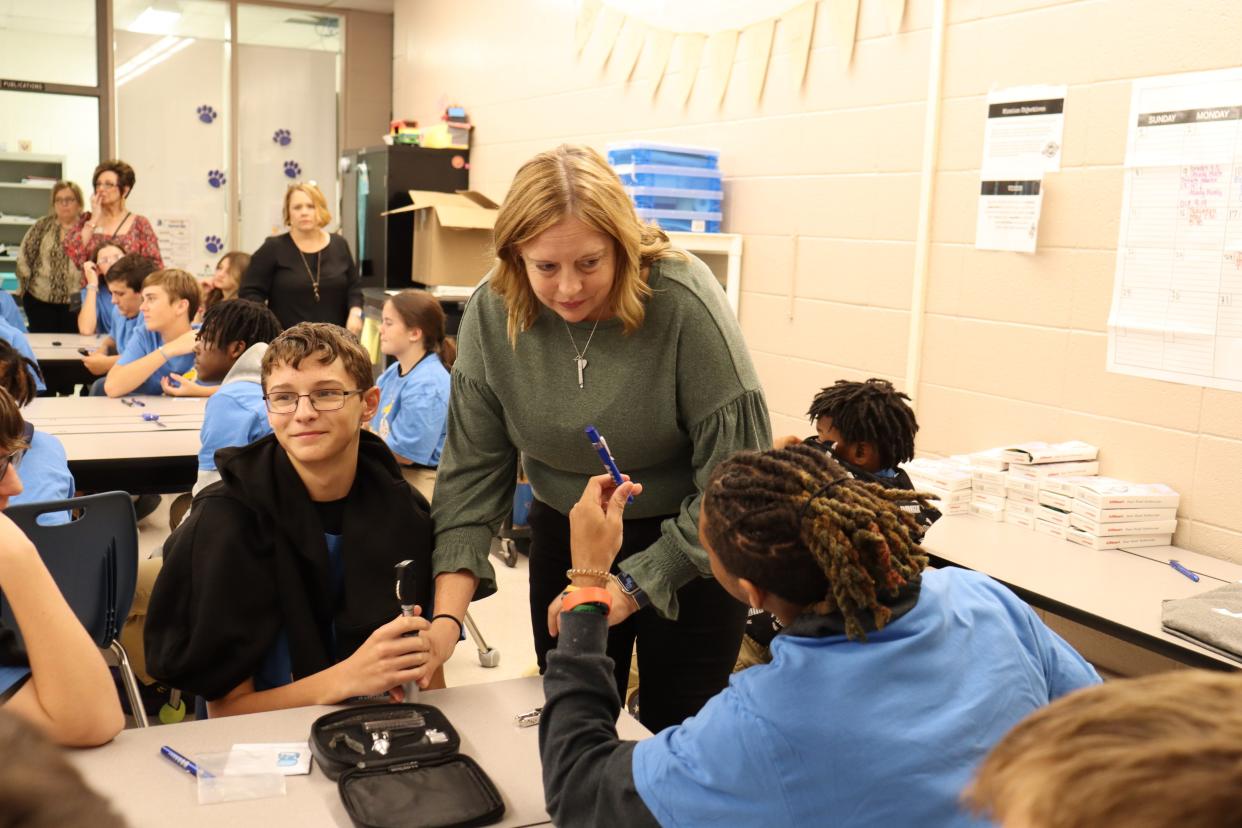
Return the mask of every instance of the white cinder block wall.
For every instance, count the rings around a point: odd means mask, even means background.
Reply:
[[[919,450],[944,455],[1019,439],[1085,439],[1101,445],[1104,474],[1166,482],[1184,493],[1178,544],[1242,562],[1242,395],[1109,374],[1104,365],[1131,78],[1236,66],[1242,27],[1242,2],[1220,0],[948,0],[941,127],[919,412]],[[499,201],[520,162],[564,140],[595,145],[636,137],[720,147],[726,182],[726,230],[744,235],[742,326],[765,387],[776,433],[809,433],[803,414],[815,390],[838,378],[887,377],[904,386],[931,14],[929,0],[909,0],[901,31],[890,35],[878,0],[862,0],[854,57],[848,71],[837,70],[822,11],[803,88],[792,90],[788,44],[779,28],[763,101],[756,107],[730,91],[718,109],[694,93],[684,109],[653,90],[653,73],[642,59],[628,84],[609,66],[596,76],[583,70],[572,49],[576,4],[571,0],[459,0],[453,3],[395,0],[393,115],[431,120],[451,101],[466,106],[476,125],[471,185]],[[988,88],[1034,83],[1068,83],[1063,171],[1048,177],[1038,253],[1032,257],[973,249],[978,171]]]

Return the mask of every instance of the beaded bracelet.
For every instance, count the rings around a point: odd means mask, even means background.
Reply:
[[[610,573],[606,570],[598,569],[572,568],[566,571],[566,579],[571,580],[576,577],[591,578],[595,578],[606,584],[610,579]]]

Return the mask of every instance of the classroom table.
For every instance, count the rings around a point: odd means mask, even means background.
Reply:
[[[1161,630],[1162,600],[1189,597],[1242,579],[1242,566],[1172,546],[1146,548],[1095,550],[1012,524],[991,521],[968,515],[944,516],[930,528],[922,544],[935,565],[952,565],[978,570],[1003,583],[1031,605],[1190,666],[1222,670],[1242,670],[1242,664]],[[1197,584],[1171,567],[1168,560],[1175,559],[1201,577]]]
[[[176,398],[163,396],[113,397],[39,397],[23,409],[23,416],[40,430],[58,437],[64,446],[77,487],[84,491],[122,490],[135,494],[183,492],[191,489],[197,477],[197,456],[201,443],[199,435],[207,398]],[[159,415],[158,421],[144,421],[143,413]]]
[[[69,758],[94,789],[108,796],[133,828],[237,825],[313,827],[351,825],[340,801],[336,785],[315,766],[309,775],[288,777],[286,796],[198,806],[195,780],[158,754],[160,746],[168,745],[191,758],[195,753],[226,751],[235,743],[305,741],[313,721],[334,707],[307,707],[275,712],[125,730],[108,746],[69,752]],[[542,704],[542,679],[534,677],[423,692],[418,702],[434,705],[444,712],[461,736],[461,751],[479,762],[505,800],[506,810],[501,826],[548,825],[542,786],[537,727],[518,728],[513,717]],[[624,711],[617,722],[621,738],[641,739],[651,734]]]
[[[68,389],[77,384],[91,384],[97,377],[85,369],[79,349],[96,350],[104,337],[93,335],[84,335],[64,333],[31,333],[27,336],[49,389]]]

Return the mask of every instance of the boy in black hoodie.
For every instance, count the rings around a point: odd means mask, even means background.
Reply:
[[[443,686],[442,672],[428,675],[425,638],[405,635],[429,629],[427,617],[402,617],[393,589],[395,563],[411,558],[419,569],[419,606],[429,608],[432,530],[427,501],[407,484],[383,441],[361,429],[374,415],[379,400],[367,354],[343,328],[321,322],[294,325],[271,342],[261,364],[263,391],[274,434],[242,448],[223,449],[216,455],[221,480],[200,491],[189,516],[166,543],[164,567],[153,589],[145,634],[148,670],[159,681],[206,698],[211,717],[342,701],[387,692],[400,697],[400,684],[416,680],[422,687]],[[461,623],[444,615],[437,623]]]

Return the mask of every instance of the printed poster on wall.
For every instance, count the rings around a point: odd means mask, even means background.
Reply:
[[[1066,86],[1040,85],[993,90],[989,92],[976,231],[976,248],[1033,253],[1036,249],[1038,226],[1042,205],[1044,172],[1060,170]]]
[[[192,221],[188,216],[163,214],[150,217],[151,222],[159,244],[161,256],[166,267],[172,267],[190,270],[192,255]]]
[[[1132,86],[1123,197],[1112,305],[1110,310],[1107,367],[1109,371],[1242,392],[1242,68],[1135,80]]]

